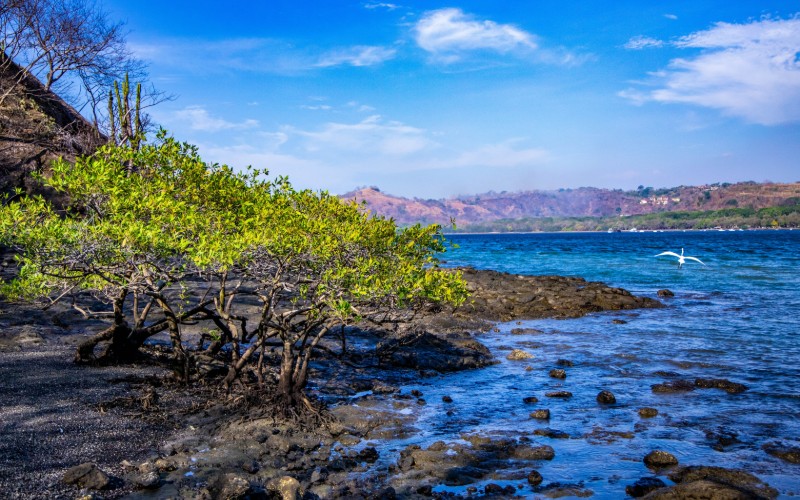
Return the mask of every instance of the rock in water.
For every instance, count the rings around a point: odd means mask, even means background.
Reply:
[[[607,390],[603,390],[597,395],[596,399],[598,403],[603,404],[616,404],[616,399],[614,394]]]
[[[674,455],[662,450],[654,450],[645,456],[643,460],[646,466],[649,468],[657,469],[677,465],[678,461]]]
[[[535,470],[532,470],[528,475],[527,477],[528,483],[534,486],[536,486],[542,483],[543,479],[543,478],[539,472]]]
[[[634,498],[642,497],[655,490],[667,486],[661,479],[653,477],[644,477],[635,482],[634,484],[626,486],[625,493]]]
[[[550,410],[548,409],[539,409],[541,410],[536,410],[530,413],[530,417],[536,419],[541,419],[545,420],[550,418]]]
[[[507,357],[507,359],[512,361],[529,359],[533,358],[533,355],[522,350],[518,349],[513,349],[511,353]]]
[[[658,410],[654,408],[648,407],[643,407],[638,410],[638,413],[641,417],[646,418],[650,418],[654,417],[658,415]]]
[[[95,490],[101,490],[107,488],[110,483],[110,477],[93,463],[85,463],[71,468],[66,471],[62,479],[64,483],[77,485],[78,487]]]
[[[561,369],[553,369],[549,371],[549,376],[553,378],[560,379],[566,379],[567,375],[565,370]]]
[[[674,297],[674,292],[668,289],[661,289],[657,291],[657,296],[660,297],[665,298]]]

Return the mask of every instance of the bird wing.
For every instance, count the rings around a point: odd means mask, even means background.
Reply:
[[[705,265],[701,260],[695,257],[685,256],[684,255],[684,259],[688,259],[696,261],[704,265]]]
[[[668,251],[655,255],[658,256],[665,256],[663,255],[673,256],[678,258],[682,257],[676,253],[669,251]]]

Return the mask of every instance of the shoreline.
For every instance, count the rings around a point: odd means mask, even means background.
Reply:
[[[370,492],[380,497],[423,498],[438,495],[436,485],[479,480],[482,461],[495,461],[510,454],[530,472],[551,453],[539,437],[533,444],[520,436],[474,435],[467,444],[434,442],[425,449],[412,446],[401,451],[399,459],[375,468],[382,458],[373,443],[419,432],[410,416],[424,401],[424,396],[402,388],[421,378],[491,364],[491,355],[475,335],[462,335],[463,331],[479,332],[499,322],[520,318],[577,317],[600,310],[630,310],[657,305],[618,289],[576,278],[554,277],[525,277],[489,271],[465,270],[475,299],[468,310],[431,317],[423,324],[429,335],[407,350],[400,349],[379,368],[361,369],[331,360],[315,367],[314,389],[333,403],[334,426],[326,432],[302,432],[295,427],[265,419],[229,401],[202,402],[209,392],[192,393],[170,384],[166,368],[134,366],[92,368],[72,366],[68,355],[77,341],[90,332],[90,324],[75,332],[72,316],[64,310],[33,314],[33,309],[0,316],[5,338],[16,332],[16,345],[7,342],[0,352],[0,362],[14,368],[2,383],[3,392],[29,399],[3,405],[4,436],[19,436],[5,442],[11,449],[22,448],[30,432],[51,436],[25,455],[25,466],[20,455],[8,454],[0,478],[0,488],[11,492],[10,498],[50,498],[54,492],[73,495],[86,491],[61,483],[64,472],[72,466],[91,461],[115,479],[115,487],[98,492],[105,498],[224,496],[243,499],[250,495],[284,498],[303,489],[325,499]],[[372,367],[369,357],[380,337],[365,332],[355,338],[349,359]],[[25,376],[37,372],[37,381],[59,380],[51,389],[73,404],[65,408]],[[70,452],[46,471],[41,459],[57,441]],[[543,494],[582,493],[574,484],[554,487],[547,482],[530,486]],[[527,290],[538,290],[539,301],[522,313],[523,302]],[[112,435],[97,442],[96,428],[112,430]],[[147,394],[157,395],[150,408],[144,408]],[[136,439],[126,438],[123,429],[135,428]],[[115,453],[107,448],[112,442],[119,447]],[[82,411],[64,412],[75,405]],[[153,444],[143,449],[141,443],[149,440]],[[552,304],[567,304],[561,311]],[[0,303],[7,314],[10,304]],[[492,316],[488,322],[476,318]],[[44,420],[35,415],[51,415]]]

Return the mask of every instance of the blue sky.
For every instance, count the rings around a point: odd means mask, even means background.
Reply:
[[[205,159],[240,167],[252,165],[289,178],[297,186],[342,193],[359,186],[374,185],[391,194],[431,198],[484,192],[588,186],[629,189],[641,185],[660,187],[746,180],[784,182],[800,180],[800,1],[657,1],[508,1],[414,2],[269,0],[264,2],[150,1],[107,0],[104,4],[112,16],[126,21],[132,50],[148,63],[153,83],[178,98],[151,109],[154,119],[178,138],[198,145]]]

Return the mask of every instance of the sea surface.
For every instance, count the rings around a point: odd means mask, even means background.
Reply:
[[[426,446],[436,440],[458,441],[462,433],[521,433],[555,449],[557,457],[538,468],[545,481],[578,484],[594,492],[594,498],[622,498],[625,486],[652,474],[641,459],[655,448],[673,453],[683,465],[714,465],[748,470],[779,490],[782,498],[800,495],[800,466],[782,461],[761,449],[768,442],[800,447],[800,231],[697,231],[674,232],[453,235],[448,239],[459,246],[443,255],[446,266],[469,266],[521,274],[577,276],[624,288],[637,295],[656,297],[658,289],[670,289],[676,296],[663,300],[667,308],[600,313],[577,319],[524,321],[498,324],[497,331],[478,335],[501,362],[493,367],[420,380],[416,388],[424,393],[428,404],[420,409],[416,426],[424,431],[407,442],[384,444],[389,452],[410,443]],[[722,378],[749,386],[746,392],[732,395],[718,389],[702,389],[676,394],[655,394],[650,387],[673,379]],[[547,375],[558,359],[572,360],[565,380],[556,380]],[[548,427],[569,433],[570,439],[554,439],[531,435],[535,429]],[[682,252],[706,263],[688,262],[681,268],[674,257],[655,257],[663,251]],[[508,361],[505,356],[515,347],[534,354],[530,362]],[[602,408],[595,399],[600,390],[611,390],[618,404]],[[550,422],[532,420],[527,415],[536,408],[550,408]],[[570,390],[575,396],[567,401],[543,397],[545,391]],[[660,415],[645,420],[636,412],[643,407],[657,408]],[[532,328],[540,333],[511,335],[514,328]],[[532,407],[521,402],[526,395],[540,398]],[[490,482],[519,485],[525,481],[483,481]],[[435,489],[464,493],[464,487]],[[519,494],[535,496],[527,485]],[[441,403],[444,395],[452,397],[452,404]]]

